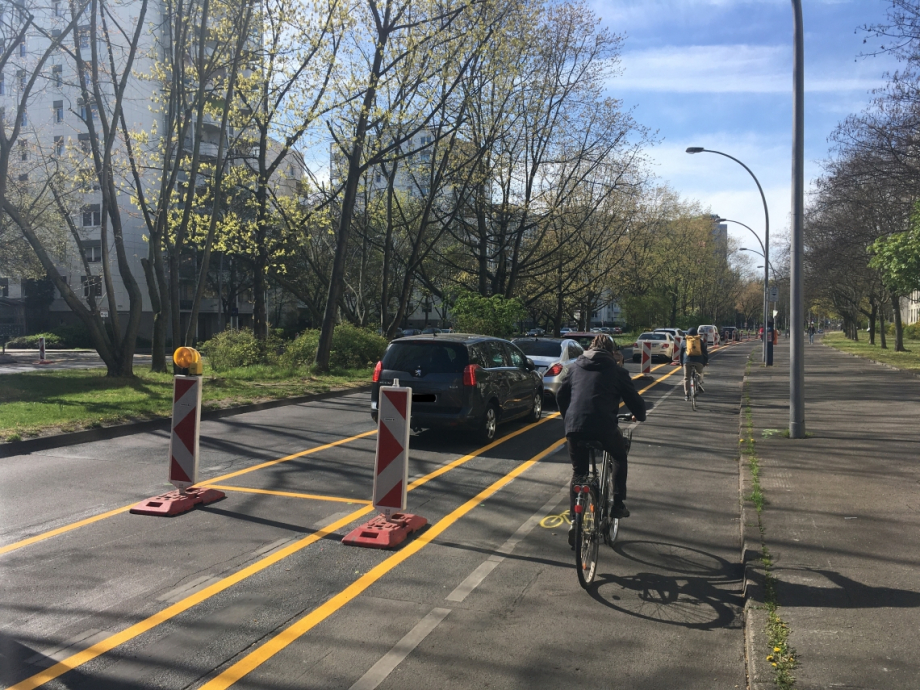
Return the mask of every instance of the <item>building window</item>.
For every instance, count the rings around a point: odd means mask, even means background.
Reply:
[[[60,156],[64,154],[64,136],[54,136],[54,151],[55,155]]]
[[[58,100],[53,102],[54,115],[54,119],[55,123],[62,123],[64,120],[64,111],[63,100]]]
[[[83,294],[85,298],[94,297],[102,297],[102,280],[101,276],[81,276],[81,281],[83,288]]]
[[[22,127],[26,127],[28,124],[28,117],[26,111],[23,111],[22,114],[20,123]]]
[[[28,182],[28,173],[23,173],[18,176],[18,180],[21,182]]]
[[[84,243],[84,254],[87,262],[92,263],[101,262],[101,245],[97,243],[90,243],[88,244]]]
[[[26,41],[24,40],[20,43],[19,50],[19,56],[22,57],[26,57]]]
[[[22,141],[20,144],[20,160],[26,163],[29,159],[29,153],[26,141]]]
[[[25,90],[27,83],[27,75],[25,70],[18,70],[18,74],[20,87],[21,90]]]
[[[79,42],[80,48],[89,48],[90,29],[90,25],[83,25],[78,28]]]
[[[87,205],[83,207],[82,216],[82,223],[83,227],[98,227],[101,223],[101,212],[99,204],[95,204],[91,205]]]
[[[5,87],[5,77],[1,72],[0,75],[0,95],[5,95],[6,88]]]
[[[53,11],[55,17],[63,17],[63,11],[62,2],[56,0],[53,3]]]
[[[90,119],[95,121],[97,117],[97,111],[95,105],[88,106],[81,103],[80,108],[80,116],[83,121],[86,122]]]
[[[9,297],[9,278],[0,278],[0,297]]]
[[[55,87],[59,89],[63,87],[62,65],[56,65],[52,67],[52,80]]]
[[[82,151],[85,153],[90,153],[92,149],[90,141],[90,135],[87,133],[79,133],[78,138]]]

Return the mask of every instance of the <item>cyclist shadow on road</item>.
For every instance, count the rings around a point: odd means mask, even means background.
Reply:
[[[705,630],[731,628],[740,628],[743,599],[741,592],[743,569],[740,563],[734,563],[695,548],[661,542],[637,541],[623,541],[614,546],[615,552],[632,565],[648,566],[656,570],[622,575],[600,572],[588,592],[598,602],[610,608],[634,617],[665,624]],[[604,568],[603,559],[599,567]]]

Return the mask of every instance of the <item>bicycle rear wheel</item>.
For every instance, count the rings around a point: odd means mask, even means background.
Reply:
[[[695,372],[694,373],[691,381],[690,390],[690,398],[693,412],[697,410],[696,394],[697,390],[697,376]]]
[[[616,540],[618,533],[619,519],[611,517],[612,510],[615,499],[615,466],[612,458],[605,457],[604,468],[604,478],[602,482],[603,494],[600,504],[605,505],[603,517],[603,538],[605,543],[612,548]]]
[[[596,572],[599,541],[599,534],[600,508],[597,503],[597,492],[593,488],[580,494],[576,505],[575,524],[576,566],[579,582],[586,589],[594,579]]]

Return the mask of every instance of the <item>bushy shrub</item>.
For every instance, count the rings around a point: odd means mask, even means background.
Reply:
[[[920,322],[904,326],[903,329],[904,338],[914,340],[920,340]]]
[[[212,369],[218,371],[239,367],[249,366],[263,362],[265,358],[262,346],[251,330],[231,330],[223,331],[202,344],[198,348],[207,359]]]
[[[336,367],[353,369],[372,365],[381,358],[389,342],[383,337],[369,330],[357,327],[351,324],[344,323],[334,328],[330,365]]]
[[[53,334],[59,337],[64,345],[71,348],[84,348],[93,349],[95,346],[90,336],[89,332],[82,322],[71,325],[58,327],[53,329]]]
[[[526,311],[518,298],[506,299],[499,295],[484,297],[471,293],[465,293],[457,299],[452,309],[456,329],[460,332],[481,334],[507,338],[517,332],[517,323],[526,317]]]
[[[334,330],[330,361],[331,367],[352,369],[365,367],[372,364],[381,358],[388,344],[386,339],[368,330],[347,323],[336,326]],[[320,330],[306,330],[290,342],[280,360],[284,366],[310,366],[314,362],[319,342]]]
[[[60,337],[53,333],[39,333],[34,335],[21,336],[11,339],[7,344],[7,348],[18,349],[35,349],[39,348],[39,338],[45,337],[45,344],[46,348],[53,348],[57,349],[65,347],[65,345]]]

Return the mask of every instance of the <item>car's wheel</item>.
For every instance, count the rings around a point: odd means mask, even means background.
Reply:
[[[533,403],[531,411],[527,418],[527,421],[532,422],[536,422],[541,418],[543,409],[543,398],[544,396],[542,390],[538,390],[534,392]]]
[[[495,439],[498,421],[498,411],[496,403],[492,402],[487,407],[479,423],[478,434],[479,439],[484,442],[490,442]]]

